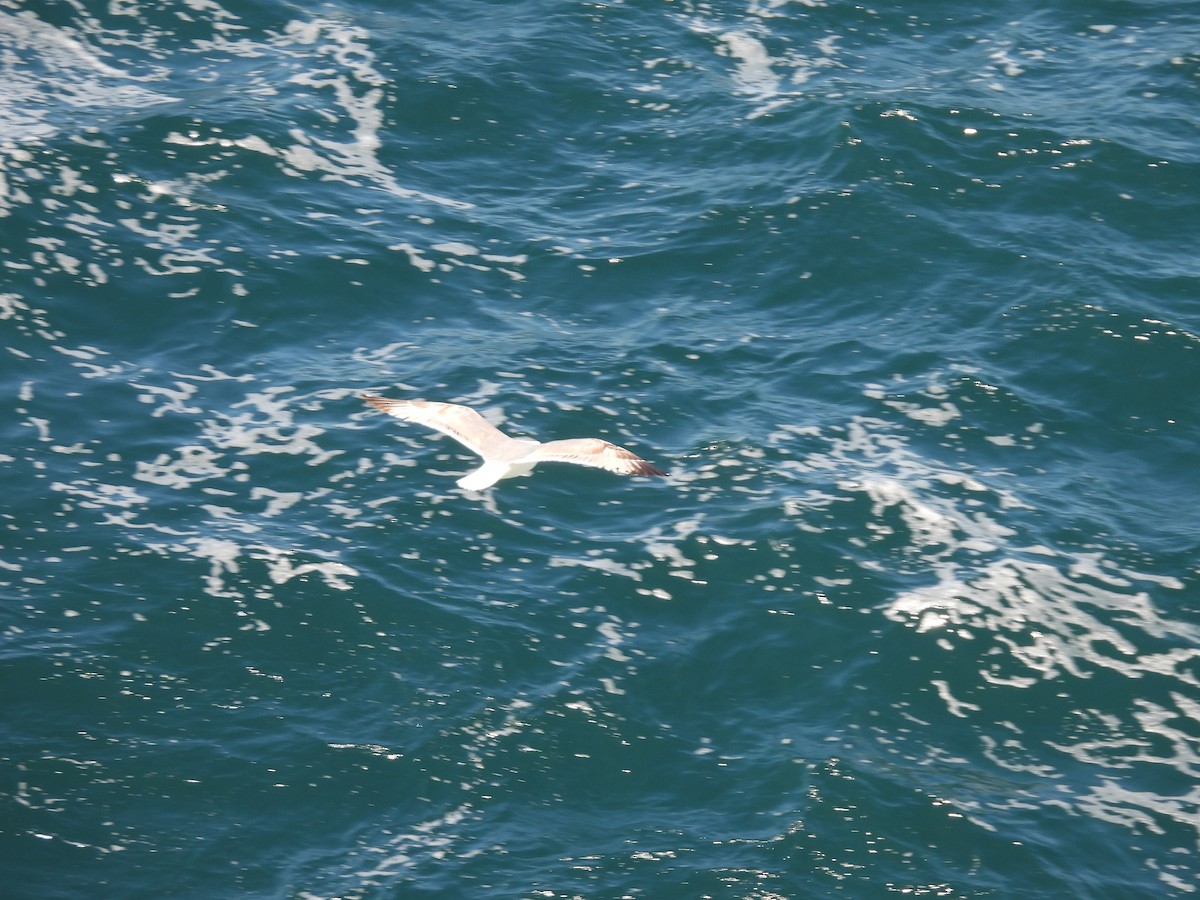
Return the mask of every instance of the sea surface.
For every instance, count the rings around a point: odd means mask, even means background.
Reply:
[[[838,0],[333,0],[0,0],[0,894],[7,898],[666,898],[1151,898],[1192,896],[1200,884],[1200,4],[1179,0],[857,4]],[[363,405],[365,393],[465,403],[516,436],[604,436],[670,472],[664,479],[552,464],[478,494],[454,486],[478,461],[451,440]]]

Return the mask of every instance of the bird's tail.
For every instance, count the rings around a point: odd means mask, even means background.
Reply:
[[[507,470],[507,466],[485,463],[484,465],[457,480],[457,485],[464,490],[481,491],[493,485],[502,478]]]

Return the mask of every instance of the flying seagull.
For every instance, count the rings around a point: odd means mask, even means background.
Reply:
[[[538,464],[546,462],[562,462],[606,469],[617,473],[665,477],[665,472],[626,449],[598,438],[567,439],[545,442],[508,436],[490,424],[474,409],[457,404],[412,400],[398,400],[363,394],[361,400],[401,420],[417,422],[450,436],[484,459],[483,465],[457,481],[458,486],[466,490],[480,491],[493,485],[500,480],[528,473]]]

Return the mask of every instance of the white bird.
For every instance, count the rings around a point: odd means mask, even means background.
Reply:
[[[546,462],[562,462],[600,468],[622,474],[665,476],[665,472],[626,449],[598,438],[569,439],[544,442],[528,439],[510,437],[489,423],[474,409],[457,404],[412,400],[398,400],[363,394],[361,400],[401,420],[417,422],[450,436],[484,459],[483,466],[457,480],[458,486],[466,490],[481,491],[501,480],[528,473],[538,464]]]

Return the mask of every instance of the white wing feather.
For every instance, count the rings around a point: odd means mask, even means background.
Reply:
[[[380,410],[401,420],[416,422],[436,430],[456,440],[472,451],[486,458],[492,455],[489,451],[502,447],[513,439],[509,437],[486,421],[479,413],[468,407],[454,404],[414,400],[398,400],[368,395],[361,398]]]
[[[586,466],[595,467],[622,474],[665,476],[664,472],[625,448],[597,438],[559,440],[542,443],[523,458],[526,461],[571,463]]]

